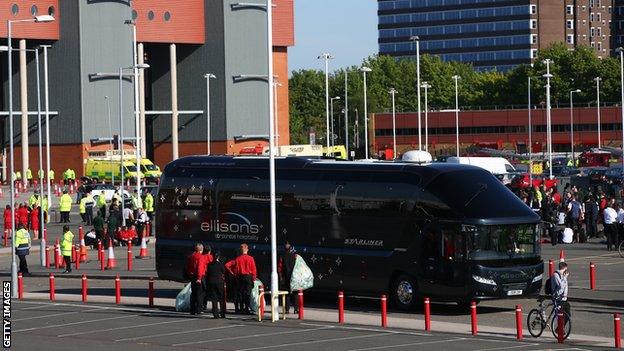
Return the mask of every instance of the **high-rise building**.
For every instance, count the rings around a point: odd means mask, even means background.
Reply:
[[[581,45],[593,48],[598,56],[604,57],[612,54],[614,46],[611,35],[612,17],[620,16],[624,21],[624,8],[618,6],[614,12],[614,1],[624,6],[623,0],[378,0],[379,32],[379,54],[400,57],[414,57],[417,43],[409,39],[415,36],[419,39],[421,52],[439,56],[443,61],[458,61],[472,64],[478,70],[492,70],[506,71],[520,64],[530,63],[536,56],[538,51],[556,42],[566,43],[571,48]],[[623,21],[617,21],[618,28],[624,28]],[[624,42],[624,37],[618,36],[619,43]]]

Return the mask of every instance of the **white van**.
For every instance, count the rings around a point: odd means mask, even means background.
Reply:
[[[516,171],[512,164],[506,159],[502,157],[448,157],[446,161],[448,163],[466,164],[482,168],[489,171],[503,181],[504,184],[511,182],[512,175],[508,174],[516,172]]]

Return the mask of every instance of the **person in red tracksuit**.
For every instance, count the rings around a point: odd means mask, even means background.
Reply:
[[[185,271],[185,276],[191,282],[190,315],[200,315],[203,309],[204,293],[203,280],[206,270],[205,259],[203,255],[203,245],[200,243],[196,243],[194,248],[195,250],[187,259]]]
[[[29,228],[28,224],[29,222],[29,214],[28,207],[26,204],[22,204],[18,210],[17,215],[19,219],[19,223],[23,225],[25,228]]]
[[[240,247],[241,255],[226,264],[226,268],[236,279],[238,292],[242,301],[242,312],[245,313],[250,314],[250,302],[251,294],[257,274],[256,267],[254,258],[248,254],[249,248],[247,244],[243,243]]]
[[[40,207],[36,207],[31,211],[30,216],[31,229],[33,232],[33,239],[38,239],[39,235],[40,220],[39,215],[40,217]]]
[[[12,229],[11,211],[11,207],[10,205],[6,205],[6,207],[4,211],[4,217],[3,215],[4,223],[4,234],[2,235],[6,235],[9,236]]]
[[[213,256],[211,252],[211,248],[209,244],[207,244],[203,246],[203,253],[204,263],[207,271],[207,269],[208,265],[214,260]],[[205,291],[204,290],[203,309],[206,310],[207,308],[207,303],[209,298],[208,294],[207,287],[208,286],[206,281],[204,281],[204,285]],[[205,279],[207,278],[205,275]]]

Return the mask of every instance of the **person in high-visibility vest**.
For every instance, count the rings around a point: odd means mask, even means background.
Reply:
[[[27,262],[26,257],[29,253],[31,242],[30,234],[25,228],[23,224],[18,224],[18,229],[15,234],[15,246],[16,254],[19,259],[19,271],[24,275],[30,275]]]
[[[61,223],[70,223],[69,212],[70,214],[72,203],[72,199],[67,190],[64,190],[62,195],[59,201],[59,211],[61,215],[60,222]]]
[[[71,169],[68,168],[68,169],[63,172],[63,180],[65,185],[68,185],[71,179]]]
[[[37,189],[29,198],[28,201],[28,208],[31,210],[35,208],[40,206],[40,197]]]
[[[84,197],[80,200],[79,205],[79,213],[83,222],[86,222],[86,202]]]
[[[98,197],[96,207],[97,205],[98,211],[104,219],[106,216],[106,207],[107,203],[106,202],[105,193],[102,191]]]
[[[80,212],[82,216],[83,214],[83,220],[86,224],[87,225],[91,225],[93,220],[93,209],[96,204],[91,194],[91,190],[81,199],[80,204]]]
[[[26,171],[26,179],[29,186],[33,185],[32,184],[32,172],[29,167]]]
[[[44,171],[41,169],[39,169],[38,172],[38,178],[40,182],[43,181],[44,177]]]
[[[50,169],[50,171],[48,173],[48,177],[51,182],[53,182],[55,178],[54,170]]]
[[[15,174],[14,178],[16,181],[20,181],[22,180],[22,176],[20,171],[16,171]]]
[[[150,222],[154,220],[154,201],[153,197],[151,193],[147,192],[143,202],[146,213],[148,217],[148,222]],[[148,226],[149,233],[146,233],[151,236],[151,226],[152,225]]]
[[[76,174],[74,170],[70,168],[70,180],[71,180],[73,184],[74,183],[76,179]]]
[[[65,271],[62,273],[71,273],[72,269],[71,268],[71,260],[72,256],[73,242],[74,234],[69,230],[69,226],[65,225],[63,228],[63,232],[61,244],[60,243],[61,249],[61,253],[64,259],[66,267]]]

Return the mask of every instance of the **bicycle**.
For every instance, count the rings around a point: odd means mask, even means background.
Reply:
[[[528,315],[527,320],[527,326],[531,335],[536,338],[541,336],[545,328],[549,327],[554,337],[557,338],[558,319],[556,311],[560,311],[561,307],[549,298],[540,298],[539,303],[540,301],[539,307],[531,310]],[[563,311],[565,323],[564,326],[564,340],[569,337],[571,330],[571,317],[564,311]],[[550,308],[550,313],[546,314]]]
[[[624,258],[624,241],[620,242],[620,243],[618,247],[618,251],[621,258]]]

